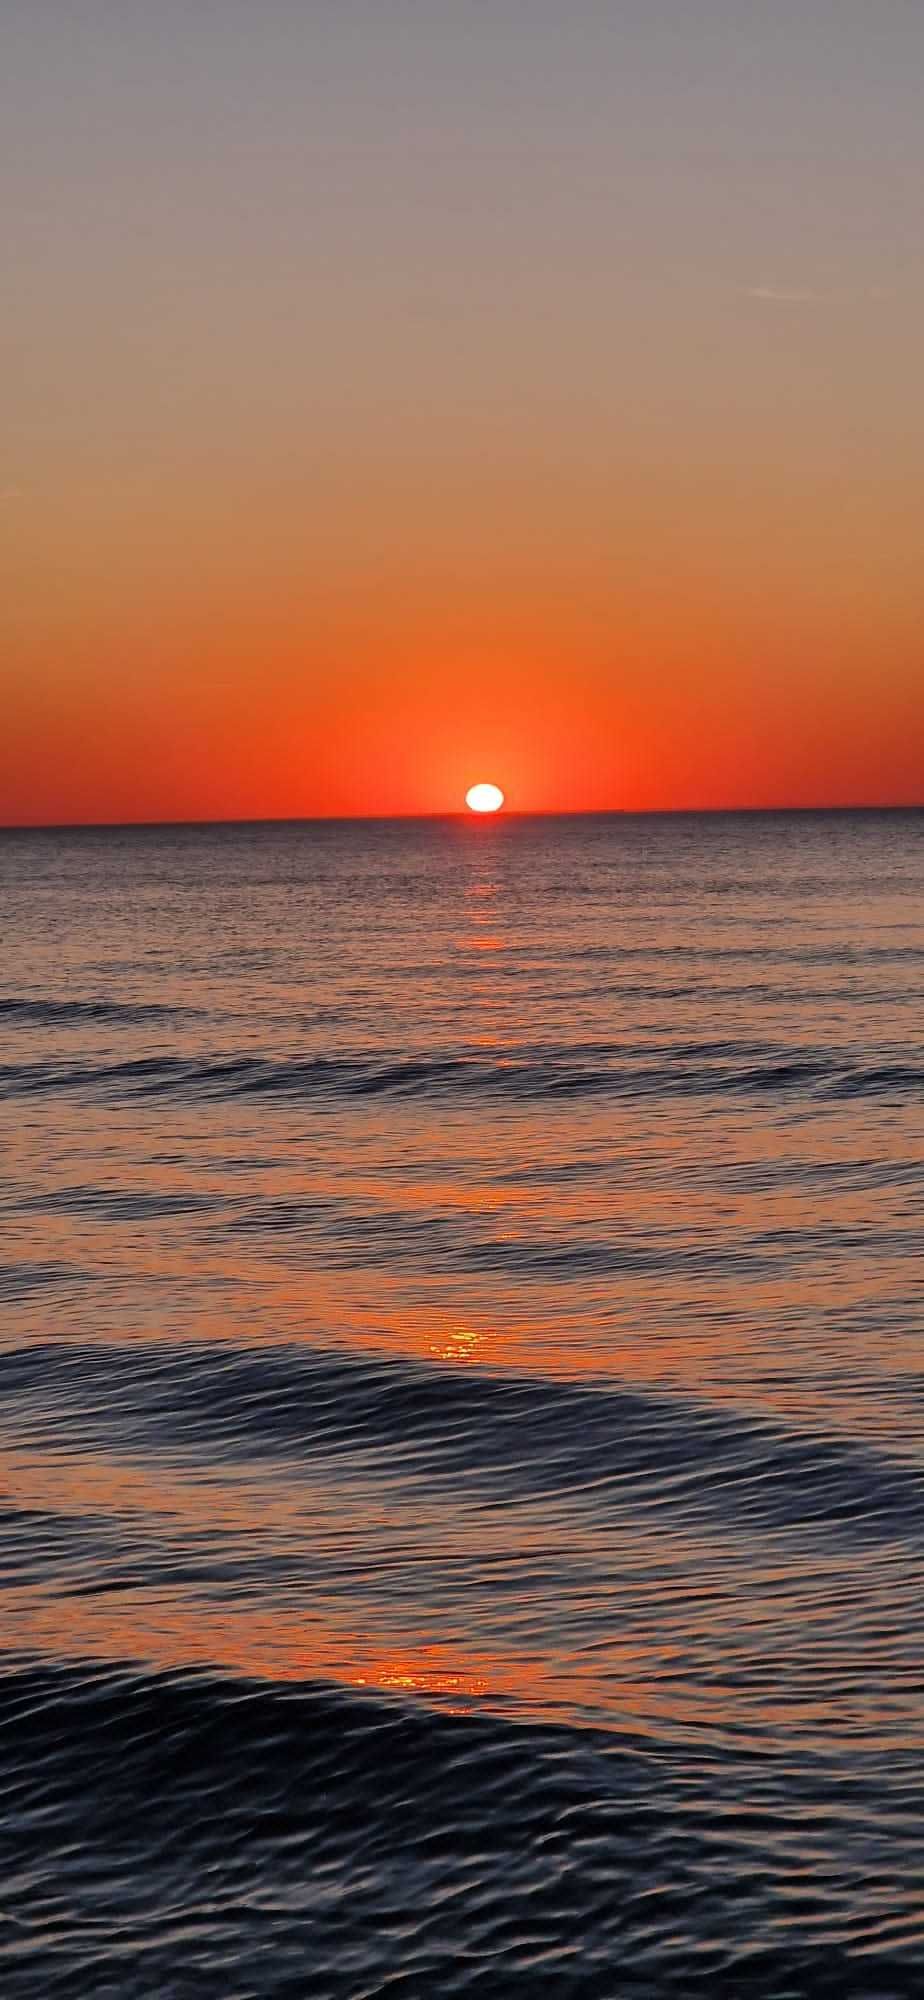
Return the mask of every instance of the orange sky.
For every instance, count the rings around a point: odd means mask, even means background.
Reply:
[[[924,429],[918,372],[924,316],[918,209],[924,159],[916,92],[924,35],[917,10],[896,10],[876,36],[861,0],[778,5],[729,38],[729,0],[683,5],[562,11],[546,0],[450,13],[429,25],[396,0],[356,0],[327,17],[269,0],[258,37],[242,0],[217,13],[166,2],[148,19],[89,0],[78,26],[20,10],[0,85],[12,300],[0,347],[11,415],[0,478],[0,823],[451,811],[475,777],[495,778],[520,810],[924,801],[924,582],[918,545]]]

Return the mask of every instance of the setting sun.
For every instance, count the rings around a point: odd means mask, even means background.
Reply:
[[[504,793],[496,784],[488,782],[479,782],[470,787],[466,794],[466,804],[470,810],[476,813],[495,813],[504,805]]]

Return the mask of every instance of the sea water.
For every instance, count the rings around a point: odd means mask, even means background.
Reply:
[[[0,1563],[0,1990],[4,1995],[455,2000],[457,1996],[910,1996],[924,1993],[924,814],[871,812],[284,824],[0,834]]]

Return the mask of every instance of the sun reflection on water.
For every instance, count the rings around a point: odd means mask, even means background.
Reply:
[[[477,1331],[469,1326],[459,1326],[435,1336],[429,1347],[429,1353],[435,1358],[452,1363],[467,1363],[476,1359],[480,1342],[480,1337]]]

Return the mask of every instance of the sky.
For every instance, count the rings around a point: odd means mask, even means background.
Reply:
[[[0,233],[6,284],[0,334],[0,824],[449,811],[475,779],[495,779],[523,811],[924,802],[924,395],[924,210],[924,7],[916,0],[414,0],[8,0],[0,10]]]

